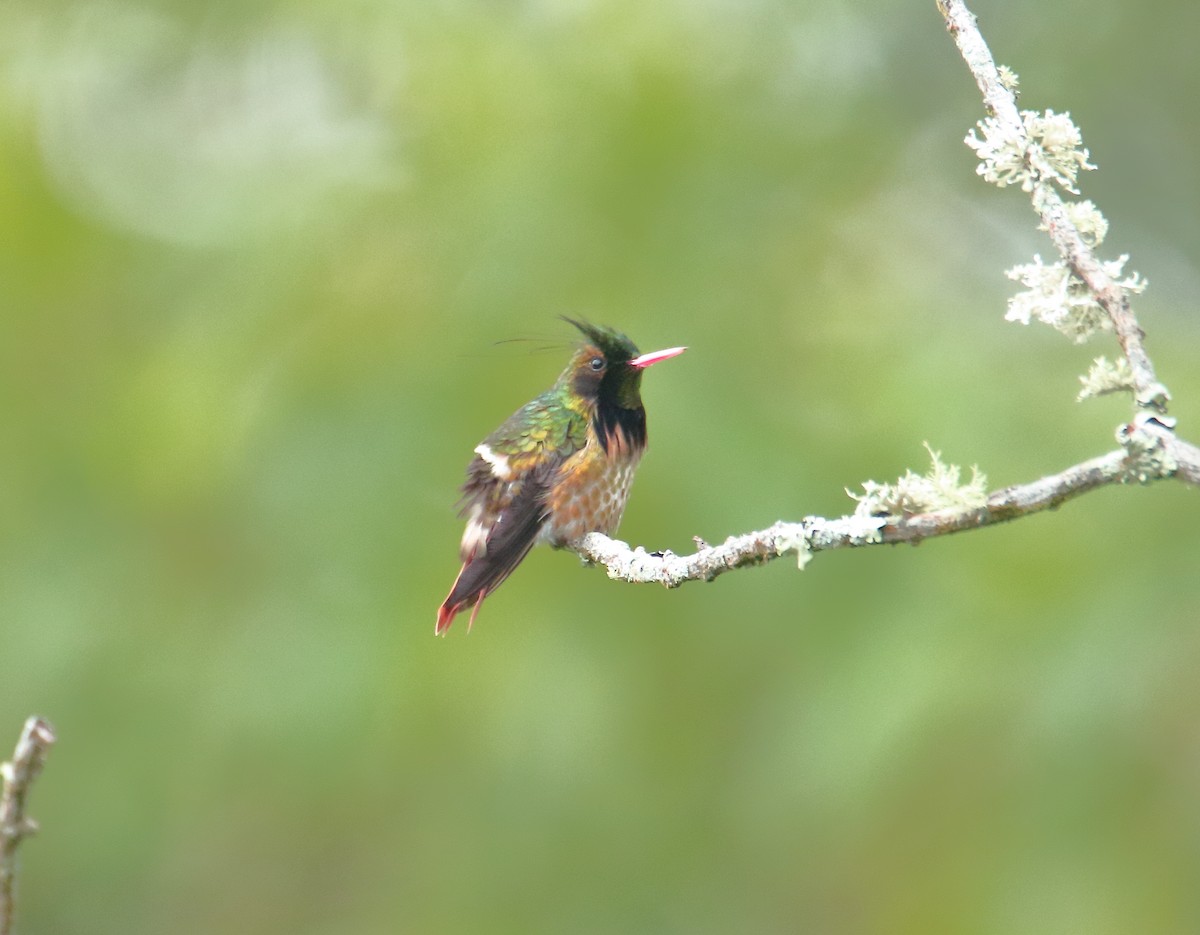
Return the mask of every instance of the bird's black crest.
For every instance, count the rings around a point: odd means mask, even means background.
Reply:
[[[613,454],[617,438],[622,438],[631,449],[640,452],[647,443],[646,418],[640,395],[641,371],[627,365],[629,361],[639,356],[639,349],[626,335],[614,329],[564,317],[564,320],[576,327],[585,337],[590,345],[601,351],[607,363],[606,372],[598,382],[592,382],[586,373],[576,386],[595,397],[596,406],[592,421],[595,432],[609,455]]]
[[[638,348],[625,334],[612,328],[594,325],[590,323],[561,316],[563,320],[577,328],[587,340],[602,351],[610,364],[626,362],[638,356],[639,352]]]

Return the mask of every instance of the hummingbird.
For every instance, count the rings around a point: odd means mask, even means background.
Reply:
[[[519,409],[478,445],[467,469],[460,512],[467,521],[460,548],[462,568],[437,614],[436,634],[444,634],[457,614],[470,607],[469,630],[483,601],[513,572],[535,544],[545,543],[559,549],[595,530],[611,536],[616,531],[624,511],[634,472],[647,446],[646,416],[639,392],[643,371],[655,363],[682,354],[686,348],[678,347],[642,354],[627,336],[611,328],[564,318],[584,336],[555,385]]]

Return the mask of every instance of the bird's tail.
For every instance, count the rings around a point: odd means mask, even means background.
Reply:
[[[487,592],[481,588],[473,592],[460,586],[464,581],[464,577],[474,562],[468,561],[462,568],[449,594],[438,610],[435,635],[443,635],[457,615],[469,607],[474,607],[468,625],[469,631]]]
[[[495,520],[488,532],[484,543],[469,553],[449,594],[439,609],[435,633],[440,635],[446,631],[457,614],[469,607],[474,607],[471,617],[472,623],[482,601],[510,575],[532,548],[548,516],[545,506],[545,483],[538,477],[525,482],[522,491],[509,506],[506,512]]]
[[[529,551],[533,543],[531,538],[519,552],[493,552],[469,559],[462,567],[450,592],[438,610],[435,634],[443,635],[455,617],[469,607],[473,607],[468,625],[470,629],[484,599],[507,578]]]

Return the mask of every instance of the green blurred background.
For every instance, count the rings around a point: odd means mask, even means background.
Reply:
[[[1200,931],[1200,586],[1196,492],[1174,484],[1098,491],[1054,514],[918,547],[822,554],[801,574],[789,560],[674,591],[612,583],[567,554],[537,551],[467,627],[433,638],[434,613],[457,571],[456,491],[473,444],[562,369],[569,313],[625,328],[642,347],[692,346],[645,380],[652,435],[621,537],[676,552],[788,518],[850,511],[843,488],[927,466],[922,441],[1005,486],[1110,450],[1126,401],[1074,402],[1078,375],[1112,340],[1077,348],[1049,329],[1004,323],[1005,268],[1049,250],[1022,195],[983,185],[962,139],[982,107],[932,2],[735,0],[408,0],[111,3],[16,0],[0,6],[0,747],[9,749],[27,713],[50,717],[62,738],[30,803],[44,830],[22,849],[23,933],[436,933],[623,932],[1138,933]],[[1179,2],[990,2],[976,8],[997,57],[1021,73],[1024,106],[1072,111],[1100,168],[1082,183],[1113,223],[1107,253],[1129,252],[1151,288],[1136,304],[1185,437],[1200,437],[1198,120],[1200,6]]]

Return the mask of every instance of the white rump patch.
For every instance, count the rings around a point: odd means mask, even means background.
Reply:
[[[494,476],[502,480],[509,480],[513,474],[507,456],[495,452],[485,443],[480,443],[473,451],[490,465]]]
[[[488,530],[481,521],[484,507],[480,504],[475,504],[471,511],[461,544],[460,552],[464,561],[481,556],[486,553],[486,542]]]

